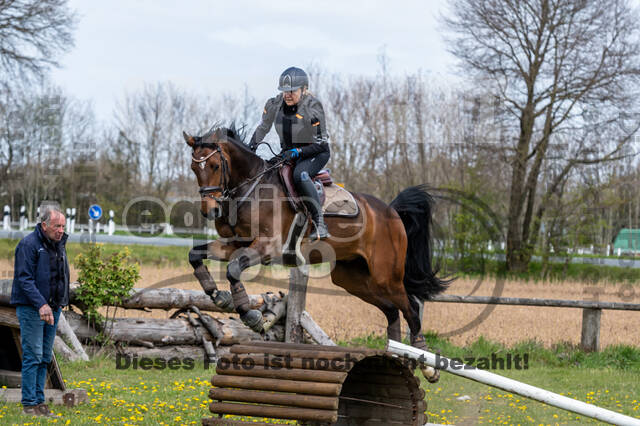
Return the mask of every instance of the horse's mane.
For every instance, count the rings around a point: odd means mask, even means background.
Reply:
[[[246,138],[245,125],[237,129],[235,122],[231,122],[228,127],[224,126],[219,123],[215,123],[207,132],[200,136],[194,137],[195,141],[195,147],[200,144],[203,144],[210,140],[222,140],[230,142],[236,147],[247,153],[255,154],[248,147],[244,142]]]

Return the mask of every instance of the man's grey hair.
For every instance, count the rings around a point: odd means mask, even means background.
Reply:
[[[40,207],[40,218],[41,222],[45,223],[50,226],[50,221],[55,211],[56,212],[64,215],[60,208],[59,204],[50,202],[48,203],[43,203]]]

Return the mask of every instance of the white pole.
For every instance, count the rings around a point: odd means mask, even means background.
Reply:
[[[640,419],[635,419],[631,417],[570,398],[539,388],[483,370],[457,363],[455,368],[451,368],[451,360],[445,357],[439,356],[440,366],[436,366],[436,355],[389,339],[387,347],[387,351],[416,360],[423,362],[432,367],[442,367],[446,360],[446,368],[440,368],[453,374],[529,398],[569,411],[616,425],[631,425],[640,426]]]
[[[22,231],[28,228],[28,222],[26,216],[26,208],[23,204],[20,208],[20,215],[19,230]]]
[[[3,223],[3,230],[8,231],[11,229],[11,221],[10,208],[9,204],[4,206]]]
[[[167,223],[164,224],[164,233],[167,235],[173,235],[173,229],[171,224],[167,222]]]
[[[76,208],[72,208],[71,211],[71,216],[70,233],[74,233],[75,232],[76,216]]]
[[[114,234],[115,228],[114,215],[114,211],[112,210],[109,211],[108,231],[108,235],[112,236]]]
[[[69,233],[70,233],[71,215],[71,209],[67,207],[65,211],[66,215],[66,232]]]

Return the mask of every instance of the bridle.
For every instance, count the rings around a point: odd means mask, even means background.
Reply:
[[[196,162],[202,170],[205,168],[206,161],[214,155],[220,153],[221,171],[220,182],[218,186],[203,186],[199,187],[199,193],[202,198],[207,197],[214,199],[216,202],[220,203],[230,198],[230,191],[228,187],[229,181],[229,170],[227,161],[219,145],[210,143],[200,143],[194,146],[194,150],[199,147],[212,149],[212,152],[203,157],[197,158],[192,154],[192,161]],[[216,197],[212,193],[222,193],[222,198]]]
[[[201,198],[209,197],[219,203],[222,203],[233,199],[240,188],[250,183],[253,183],[240,199],[246,198],[255,188],[264,175],[282,164],[286,160],[282,159],[271,166],[264,169],[255,176],[247,179],[233,188],[229,188],[230,175],[228,163],[219,145],[211,143],[199,143],[194,145],[194,149],[200,147],[212,149],[212,152],[203,157],[197,158],[192,154],[192,160],[197,163],[201,169],[205,168],[206,161],[214,155],[220,153],[221,171],[220,182],[218,186],[203,186],[199,187],[199,191]],[[223,197],[216,197],[212,193],[221,193]]]

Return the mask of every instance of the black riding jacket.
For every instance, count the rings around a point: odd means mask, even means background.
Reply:
[[[284,95],[280,94],[266,101],[261,122],[256,129],[251,139],[250,144],[251,149],[255,150],[257,144],[261,142],[274,124],[279,137],[282,151],[294,148],[301,148],[301,157],[312,157],[322,152],[329,152],[328,138],[324,111],[321,103],[316,98],[309,94],[305,94],[295,106],[287,106],[283,99]]]

